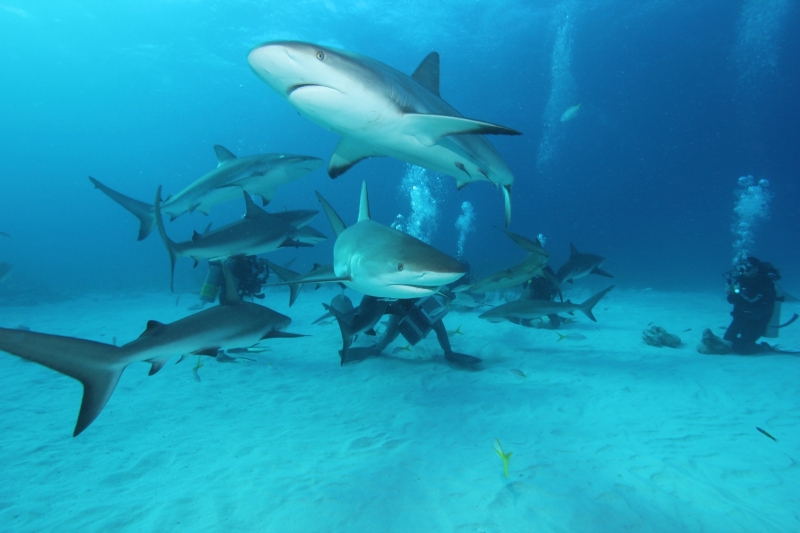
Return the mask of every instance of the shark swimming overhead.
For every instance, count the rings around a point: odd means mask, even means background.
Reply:
[[[456,281],[465,274],[465,268],[456,260],[424,242],[398,230],[378,223],[370,219],[366,183],[363,182],[358,222],[350,227],[346,226],[327,201],[317,192],[318,197],[337,237],[334,245],[333,276],[325,276],[330,267],[320,267],[308,274],[282,283],[292,285],[307,283],[340,282],[346,286],[367,295],[382,298],[396,299],[421,297],[436,293],[440,287]]]
[[[238,157],[221,145],[215,145],[214,149],[218,160],[218,166],[173,196],[163,202],[161,210],[173,220],[185,213],[197,211],[207,215],[213,206],[238,198],[242,191],[262,197],[262,205],[266,205],[272,200],[278,186],[294,181],[322,166],[323,161],[315,157],[299,155],[271,153]],[[144,240],[156,226],[153,205],[133,199],[110,188],[90,176],[90,181],[105,194],[140,219],[139,240]]]
[[[241,301],[232,278],[225,268],[226,290],[221,305],[210,308],[168,324],[149,321],[145,330],[138,338],[122,346],[118,346],[81,339],[13,329],[0,328],[0,350],[40,364],[78,380],[83,384],[83,398],[73,436],[79,435],[93,422],[103,409],[112,394],[123,371],[130,364],[136,362],[151,362],[150,376],[159,371],[170,357],[185,354],[216,356],[221,349],[250,347],[268,338],[301,336],[283,331],[292,323],[290,318],[261,305]]]
[[[246,214],[242,219],[203,234],[195,233],[190,241],[176,243],[167,236],[162,218],[160,205],[161,191],[159,186],[154,207],[158,230],[169,254],[171,265],[170,287],[173,288],[174,267],[178,257],[192,257],[196,263],[202,259],[219,260],[238,255],[256,255],[276,250],[281,247],[296,246],[311,246],[320,239],[312,234],[310,238],[313,243],[303,242],[303,237],[308,235],[306,228],[299,228],[286,221],[294,220],[297,226],[305,225],[318,211],[305,210],[296,212],[285,212],[278,216],[273,215],[257,207],[247,193],[243,193],[246,206]],[[301,217],[292,217],[291,213],[301,213]],[[323,235],[313,230],[316,234]]]
[[[427,56],[411,76],[405,74],[377,60],[351,52],[303,42],[289,41],[264,42],[248,54],[248,62],[255,73],[302,114],[319,125],[342,136],[328,165],[328,174],[335,178],[363,159],[378,156],[389,156],[455,177],[459,188],[475,181],[487,180],[503,192],[506,226],[510,223],[511,210],[510,193],[514,180],[513,174],[499,153],[481,134],[520,135],[518,131],[503,126],[464,117],[439,96],[439,55],[434,52]]]

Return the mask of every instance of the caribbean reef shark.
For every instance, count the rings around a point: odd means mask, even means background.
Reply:
[[[569,259],[559,268],[556,274],[558,280],[562,283],[567,281],[572,282],[577,279],[587,276],[591,273],[613,278],[613,275],[600,269],[606,259],[598,255],[586,253],[580,253],[574,245],[570,243],[571,254]]]
[[[398,230],[380,224],[370,219],[367,189],[365,181],[362,186],[358,223],[348,228],[326,200],[316,192],[337,237],[334,246],[333,277],[315,276],[304,276],[289,283],[306,283],[341,282],[346,286],[369,296],[392,299],[421,297],[436,293],[440,287],[455,281],[465,275],[465,269],[458,261],[424,242]]]
[[[272,200],[278,186],[294,181],[322,166],[324,160],[314,157],[300,155],[271,153],[238,157],[222,146],[215,144],[214,149],[218,159],[218,166],[178,193],[163,202],[161,211],[174,220],[182,214],[197,211],[208,214],[213,206],[239,197],[242,191],[261,196],[263,205],[267,205]],[[156,224],[153,205],[133,199],[110,188],[93,178],[89,177],[94,186],[137,217],[140,222],[138,240],[143,240],[152,232]]]
[[[273,215],[256,206],[246,192],[242,193],[245,199],[246,211],[244,218],[201,235],[195,231],[191,241],[176,243],[167,236],[162,218],[160,205],[161,187],[159,187],[154,207],[158,230],[168,252],[171,265],[170,288],[173,289],[174,267],[178,257],[192,257],[195,261],[195,265],[202,259],[219,260],[238,255],[256,255],[276,250],[281,247],[294,246],[312,246],[311,243],[302,242],[304,233],[294,225],[302,225],[316,215],[317,211],[310,210],[285,212],[278,216]]]
[[[548,252],[542,247],[538,240],[532,241],[522,236],[509,231],[503,230],[510,239],[529,252],[528,256],[522,261],[506,269],[499,271],[476,282],[467,288],[458,287],[457,291],[464,290],[477,294],[506,289],[523,283],[538,274],[546,264],[549,256]]]
[[[185,354],[216,356],[220,349],[250,347],[265,339],[279,337],[296,337],[300,335],[284,332],[291,322],[290,318],[258,304],[244,302],[239,298],[232,276],[225,270],[227,288],[221,305],[207,309],[169,324],[164,324],[150,320],[140,337],[125,345],[118,346],[81,339],[13,329],[0,328],[0,350],[40,364],[80,381],[83,385],[83,398],[73,436],[79,435],[93,422],[103,409],[112,394],[123,371],[132,362],[151,362],[150,376],[159,371],[170,357]]]
[[[311,121],[342,136],[327,167],[329,175],[335,178],[363,159],[378,156],[389,156],[454,177],[459,188],[475,181],[487,180],[503,192],[506,226],[510,223],[511,209],[510,191],[514,181],[513,174],[499,153],[481,134],[521,135],[517,130],[464,117],[439,96],[439,54],[434,52],[427,56],[411,77],[377,60],[347,51],[297,41],[275,41],[262,44],[249,52],[248,61],[255,74]]]
[[[572,313],[576,311],[582,311],[590,320],[597,322],[591,310],[614,286],[612,285],[580,304],[574,304],[568,300],[564,302],[558,302],[547,300],[535,300],[523,299],[505,303],[483,313],[478,317],[493,322],[499,322],[507,320],[517,323],[524,323],[533,319],[549,315],[561,313]]]

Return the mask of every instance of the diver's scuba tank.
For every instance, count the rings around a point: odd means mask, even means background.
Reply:
[[[220,289],[224,283],[224,275],[221,262],[215,261],[213,262],[209,262],[209,271],[200,292],[200,299],[202,302],[211,303],[215,302],[219,293]]]

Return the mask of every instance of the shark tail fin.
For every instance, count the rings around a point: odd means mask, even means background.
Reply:
[[[116,354],[121,349],[115,346],[81,339],[24,331],[0,328],[0,350],[10,353],[42,365],[78,380],[84,385],[83,398],[73,436],[77,436],[93,422],[103,409],[113,392],[126,365],[115,364]]]
[[[342,220],[329,203],[322,197],[320,193],[315,191],[319,201],[322,205],[334,233],[338,237],[346,228],[346,226]]]
[[[323,303],[323,307],[331,314],[334,316],[339,326],[343,343],[342,354],[346,354],[348,349],[352,344],[355,336],[355,332],[352,329],[350,324],[341,312],[327,304]],[[342,363],[343,365],[345,355],[342,355]]]
[[[161,186],[159,186],[157,190],[154,206],[156,224],[162,240],[168,252],[171,264],[170,279],[170,290],[174,292],[174,272],[177,255],[176,246],[174,242],[167,236],[162,218],[161,207]]]
[[[580,305],[579,309],[590,319],[595,322],[597,321],[592,312],[593,307],[611,290],[614,288],[614,284],[588,299]]]
[[[290,283],[299,278],[299,274],[284,267],[275,264],[267,260],[266,263],[271,270],[283,281],[289,284],[290,294],[289,306],[291,307],[298,297],[299,293],[302,289],[303,283]]]
[[[144,240],[153,231],[156,223],[154,213],[153,206],[147,203],[132,198],[118,192],[106,186],[94,178],[89,175],[89,179],[94,186],[139,219],[140,223],[139,232],[137,240]]]

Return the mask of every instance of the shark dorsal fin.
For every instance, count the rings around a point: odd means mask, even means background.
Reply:
[[[580,254],[577,249],[573,243],[570,243],[570,252],[572,257],[573,257]]]
[[[319,201],[322,205],[334,233],[338,237],[346,228],[346,226],[342,220],[329,203],[323,198],[319,192],[315,191]]]
[[[237,284],[233,276],[224,261],[222,263],[222,268],[225,284],[224,291],[220,293],[220,305],[241,305],[242,303],[241,297],[239,296]]]
[[[155,320],[149,320],[146,325],[145,331],[139,336],[140,338],[152,335],[166,326],[162,323]]]
[[[202,239],[203,235],[204,234],[201,234],[195,230],[193,233],[192,238],[191,237],[192,242],[196,242],[197,240]]]
[[[323,267],[322,266],[322,265],[318,263],[313,263],[313,264],[312,270]]]
[[[229,161],[237,158],[238,157],[226,148],[220,145],[214,145],[214,150],[218,159],[218,167],[225,163]]]
[[[414,72],[411,77],[421,85],[437,96],[440,96],[439,88],[440,86],[440,55],[436,52],[431,52],[420,64]]]
[[[365,180],[362,184],[360,203],[358,218],[358,222],[370,219],[369,204],[367,188]]]
[[[251,197],[247,192],[243,192],[246,208],[245,218],[262,217],[265,215],[265,211],[256,205],[253,201]]]

